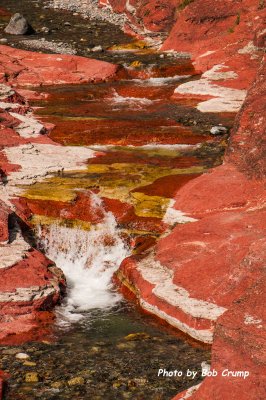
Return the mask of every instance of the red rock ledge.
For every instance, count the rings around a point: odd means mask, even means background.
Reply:
[[[113,77],[117,71],[118,66],[113,64],[92,59],[88,59],[83,57],[59,54],[41,54],[17,49],[6,46],[0,45],[0,58],[1,62],[0,69],[0,82],[7,82],[13,85],[26,86],[37,86],[59,84],[74,84],[85,83],[107,79]]]
[[[176,397],[176,399],[201,399],[229,400],[236,399],[247,400],[251,398],[264,399],[265,389],[261,382],[261,374],[265,373],[265,359],[262,354],[265,349],[265,323],[265,309],[262,305],[265,288],[265,277],[264,266],[266,253],[265,238],[266,224],[265,201],[266,195],[265,186],[266,166],[265,159],[266,103],[265,63],[263,61],[256,79],[235,122],[228,151],[223,165],[190,182],[179,190],[175,198],[174,210],[180,210],[196,221],[185,224],[178,224],[169,235],[160,240],[153,251],[139,258],[130,257],[122,263],[118,276],[121,282],[134,293],[143,309],[167,321],[194,338],[207,343],[213,343],[212,358],[212,369],[218,370],[218,377],[205,378],[203,384]],[[226,369],[237,371],[249,371],[249,375],[245,380],[240,377],[223,377],[221,372]]]

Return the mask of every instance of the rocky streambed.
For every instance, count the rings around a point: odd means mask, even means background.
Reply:
[[[168,377],[158,377],[158,372],[161,367],[171,370],[180,370],[185,371],[189,368],[198,372],[198,378],[192,381],[197,384],[201,379],[201,362],[209,362],[209,351],[192,346],[181,338],[176,337],[174,332],[164,330],[149,317],[141,316],[133,306],[123,303],[108,311],[94,310],[87,314],[81,323],[75,323],[68,327],[58,327],[54,333],[56,337],[51,341],[29,343],[16,347],[1,347],[1,368],[10,373],[9,388],[6,399],[85,399],[89,398],[98,399],[142,399],[147,398],[162,399],[171,398],[178,388],[182,389],[192,383],[191,378],[185,376],[172,378]]]

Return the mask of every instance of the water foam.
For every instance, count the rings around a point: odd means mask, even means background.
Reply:
[[[82,318],[84,312],[97,308],[105,309],[114,306],[122,297],[114,291],[112,283],[112,277],[114,273],[118,268],[123,259],[129,255],[129,251],[122,239],[113,214],[109,212],[105,212],[103,221],[94,226],[88,231],[77,228],[70,228],[55,223],[45,229],[45,237],[43,228],[39,227],[38,237],[44,236],[40,239],[40,246],[48,257],[56,263],[56,265],[62,269],[66,277],[68,285],[67,296],[63,305],[57,310],[62,324],[70,322],[74,322]],[[102,207],[100,199],[94,195],[94,204],[95,208]]]
[[[191,77],[191,75],[174,75],[176,76],[168,77],[153,77],[145,79],[132,79],[133,82],[143,85],[152,86],[162,86],[166,85],[187,79]]]
[[[153,101],[149,99],[145,98],[131,97],[126,97],[119,95],[114,89],[112,98],[108,99],[115,105],[113,106],[125,106],[130,109],[133,110],[137,110],[141,109],[146,106],[149,106],[153,104]]]

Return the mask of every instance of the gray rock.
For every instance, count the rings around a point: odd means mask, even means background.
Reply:
[[[4,31],[9,34],[16,35],[23,35],[28,34],[33,32],[33,30],[32,28],[27,21],[24,16],[18,13],[15,13],[11,18],[9,23],[5,29]]]
[[[42,27],[40,31],[43,33],[50,33],[50,29],[48,27],[44,26],[45,27]]]
[[[102,46],[99,45],[94,47],[90,50],[93,52],[102,52],[103,50]]]
[[[227,133],[228,131],[229,130],[225,127],[221,126],[215,126],[211,128],[210,133],[213,135],[222,135]]]
[[[0,41],[1,44],[5,44],[9,41],[5,38],[1,38]]]

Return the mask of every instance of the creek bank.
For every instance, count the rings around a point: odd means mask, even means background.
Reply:
[[[59,58],[55,55],[42,55],[14,49],[1,45],[1,76],[3,84],[1,84],[1,162],[1,266],[0,272],[1,280],[1,342],[12,342],[18,343],[34,337],[41,337],[47,329],[36,331],[39,322],[43,321],[46,326],[53,319],[52,315],[41,310],[49,310],[58,302],[65,288],[65,281],[62,274],[51,261],[38,251],[32,248],[32,243],[27,236],[27,220],[21,212],[19,207],[14,206],[13,201],[19,191],[17,185],[23,181],[29,185],[55,172],[70,169],[83,169],[82,164],[89,158],[94,156],[94,152],[86,148],[60,147],[45,135],[52,127],[48,124],[41,124],[32,114],[32,110],[23,95],[33,98],[41,96],[29,90],[22,89],[19,95],[11,86],[41,85],[45,83],[56,84],[64,82],[75,82],[105,79],[114,75],[118,67],[114,65],[99,61],[64,55]],[[12,158],[9,153],[14,154]]]
[[[67,84],[95,82],[114,77],[118,69],[116,65],[105,62],[76,56],[64,55],[55,55],[39,54],[33,57],[33,53],[23,50],[14,49],[7,46],[0,46],[1,57],[4,63],[0,69],[0,77],[1,81],[11,84],[14,86],[18,85],[23,86],[37,86],[57,84]]]

